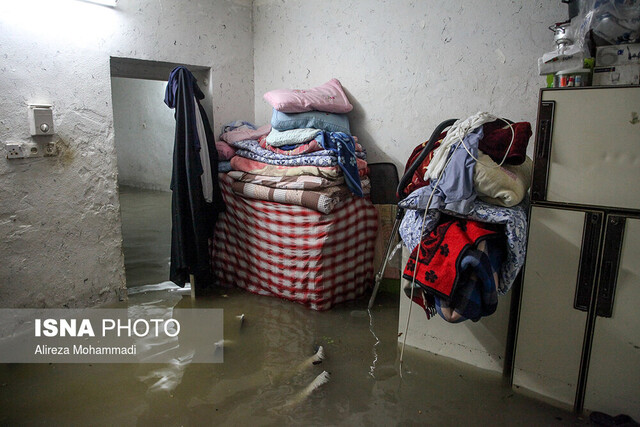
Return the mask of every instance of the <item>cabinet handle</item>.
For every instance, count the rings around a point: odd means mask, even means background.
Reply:
[[[602,257],[602,264],[598,289],[596,311],[596,315],[603,317],[612,317],[614,299],[623,240],[626,221],[624,217],[616,216],[609,216],[606,227],[604,247]]]
[[[602,224],[603,214],[598,212],[589,212],[586,213],[583,231],[583,244],[580,256],[579,270],[574,299],[574,308],[581,311],[587,312],[588,310],[597,271],[597,260]]]
[[[546,198],[548,170],[550,159],[551,140],[553,125],[553,120],[555,105],[555,101],[542,101],[540,104],[538,119],[538,127],[536,136],[532,183],[531,188],[532,201],[544,201]]]

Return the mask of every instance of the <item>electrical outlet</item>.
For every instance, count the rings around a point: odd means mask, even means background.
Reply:
[[[7,155],[6,153],[6,158],[9,159],[20,159],[25,157],[23,145],[22,143],[7,143],[5,144]]]
[[[39,143],[25,142],[23,145],[24,157],[42,157],[43,153],[38,144]]]

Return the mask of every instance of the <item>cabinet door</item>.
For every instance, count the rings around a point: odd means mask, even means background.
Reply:
[[[585,408],[604,412],[613,415],[624,413],[631,415],[635,420],[640,420],[640,255],[640,219],[626,218],[621,253],[613,302],[613,309],[610,318],[596,317],[585,397]]]
[[[547,200],[555,202],[640,209],[640,186],[636,185],[639,177],[637,159],[640,152],[640,123],[638,117],[640,113],[640,87],[622,88],[594,88],[542,91],[542,101],[555,101],[550,147],[550,156],[548,166]],[[544,143],[537,139],[537,146]]]
[[[579,374],[582,349],[587,317],[586,312],[575,309],[577,276],[579,272],[586,213],[581,211],[572,211],[534,206],[531,213],[527,255],[521,299],[513,377],[514,385],[573,406]],[[602,215],[597,217],[601,223]]]

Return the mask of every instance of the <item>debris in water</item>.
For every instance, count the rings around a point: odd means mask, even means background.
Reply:
[[[234,343],[233,341],[224,339],[220,339],[222,340],[216,341],[214,345],[216,349],[217,350],[229,347],[233,345]]]
[[[319,346],[315,354],[313,355],[303,362],[298,366],[298,370],[300,370],[313,365],[316,365],[321,364],[325,357],[323,346]]]
[[[319,347],[316,353],[312,356],[311,361],[312,359],[312,364],[315,365],[322,363],[322,362],[324,359],[324,351],[322,346],[319,346]]]
[[[301,403],[316,390],[320,387],[328,382],[330,378],[330,372],[324,371],[316,377],[307,387],[300,392],[291,400],[281,407],[280,409],[288,409]]]
[[[246,315],[242,314],[238,316],[235,317],[240,320],[240,327],[242,327],[244,323],[245,317],[245,316]]]

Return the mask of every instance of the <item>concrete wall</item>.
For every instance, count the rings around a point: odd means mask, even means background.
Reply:
[[[0,307],[93,305],[115,298],[124,281],[110,80],[110,56],[211,66],[210,89],[212,93],[214,126],[239,117],[253,119],[252,10],[250,0],[221,0],[202,2],[187,2],[179,0],[119,0],[117,9],[76,1],[24,0],[0,3],[0,255]],[[62,154],[53,158],[5,160],[5,142],[30,141],[26,106],[31,103],[51,103],[54,107],[54,123]]]
[[[370,161],[393,161],[399,168],[399,173],[414,147],[428,138],[435,127],[444,119],[466,117],[479,111],[486,111],[518,121],[523,120],[535,122],[538,90],[545,82],[537,73],[537,58],[553,47],[553,35],[547,27],[568,17],[567,8],[558,1],[539,0],[523,2],[496,0],[454,2],[443,0],[421,1],[397,0],[254,0],[254,27],[256,118],[258,124],[268,122],[271,112],[270,107],[261,97],[266,91],[278,88],[307,88],[319,85],[333,77],[339,78],[355,107],[349,115],[353,132],[368,151]]]
[[[111,78],[111,85],[113,100],[115,145],[117,154],[118,184],[156,190],[169,191],[172,169],[172,158],[175,128],[174,110],[167,107],[163,101],[167,82],[125,78]]]

